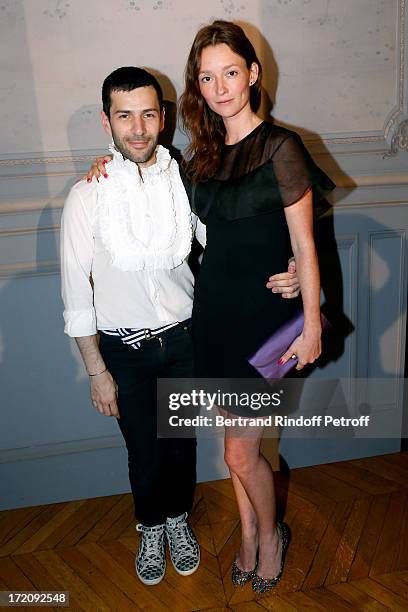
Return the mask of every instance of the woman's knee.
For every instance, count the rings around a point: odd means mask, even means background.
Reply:
[[[238,443],[233,445],[226,445],[224,455],[224,459],[229,469],[239,475],[244,475],[252,472],[259,457],[259,449],[249,449],[246,447],[241,447]]]

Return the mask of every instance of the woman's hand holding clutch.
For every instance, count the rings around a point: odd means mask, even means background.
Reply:
[[[291,359],[298,360],[296,367],[297,370],[301,370],[305,365],[314,363],[320,355],[322,351],[321,335],[322,331],[321,327],[317,326],[316,328],[305,333],[305,330],[295,339],[288,349],[282,356],[278,362],[281,366],[282,365]]]

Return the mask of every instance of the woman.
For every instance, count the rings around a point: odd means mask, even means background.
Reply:
[[[269,335],[293,314],[296,304],[265,288],[265,278],[286,268],[288,257],[293,251],[302,293],[305,324],[302,333],[281,358],[282,364],[296,354],[299,369],[316,360],[321,352],[320,292],[319,273],[313,235],[313,202],[335,186],[313,162],[296,133],[263,121],[256,114],[260,104],[262,69],[253,47],[241,28],[232,22],[215,21],[197,32],[188,59],[185,74],[185,89],[180,102],[181,119],[191,143],[188,151],[190,158],[184,169],[192,184],[192,208],[206,226],[207,242],[196,285],[193,312],[193,335],[197,375],[201,377],[228,378],[255,378],[259,376],[246,360]],[[238,504],[242,527],[241,546],[232,568],[232,581],[237,585],[252,581],[253,590],[259,593],[272,588],[282,576],[284,556],[289,540],[289,528],[283,523],[276,523],[275,494],[271,467],[259,451],[263,427],[249,435],[233,436],[233,430],[227,427],[225,435],[225,454]],[[242,414],[238,407],[230,410]]]
[[[180,102],[181,119],[190,139],[190,160],[185,169],[194,186],[192,208],[206,226],[207,242],[196,285],[193,313],[193,332],[197,375],[204,377],[250,378],[258,375],[246,360],[273,331],[292,315],[295,304],[265,290],[264,279],[269,273],[281,270],[293,250],[302,294],[305,321],[303,331],[281,359],[282,364],[296,354],[299,368],[318,359],[321,351],[320,290],[318,265],[313,236],[313,196],[319,197],[335,186],[315,165],[296,133],[262,121],[256,114],[260,104],[262,68],[252,45],[239,26],[231,22],[216,21],[198,31],[192,46],[185,71],[185,89]],[[240,551],[233,565],[232,578],[235,585],[251,581],[255,592],[263,592],[273,587],[282,575],[284,557],[289,537],[288,527],[283,523],[276,524],[273,475],[269,464],[260,453],[262,428],[248,436],[236,436],[226,427],[225,444],[225,459],[230,471],[242,523],[242,539]]]

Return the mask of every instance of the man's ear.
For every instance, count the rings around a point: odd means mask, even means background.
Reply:
[[[101,114],[101,119],[102,125],[106,133],[110,136],[112,136],[112,132],[109,119],[108,117],[102,109]]]
[[[160,125],[160,130],[161,132],[164,128],[165,122],[165,110],[164,105],[161,112]]]

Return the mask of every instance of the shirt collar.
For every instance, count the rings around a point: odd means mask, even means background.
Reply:
[[[151,175],[158,174],[169,169],[170,164],[172,160],[169,150],[161,145],[157,145],[156,150],[156,162],[150,166],[144,167],[140,167],[142,174]],[[125,158],[112,142],[109,146],[109,150],[113,156],[113,160],[116,166],[138,171],[137,164],[129,159]]]

